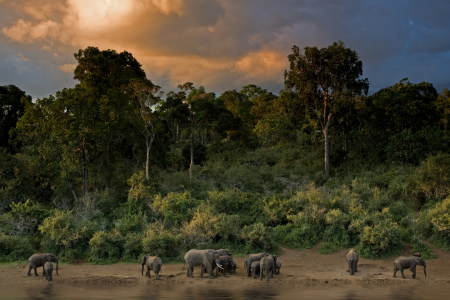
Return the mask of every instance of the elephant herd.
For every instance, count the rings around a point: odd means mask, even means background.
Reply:
[[[405,279],[404,273],[404,269],[409,269],[413,273],[412,276],[414,279],[416,275],[416,266],[418,265],[424,267],[424,274],[426,278],[426,264],[420,253],[416,252],[411,254],[414,256],[408,257],[401,256],[395,259],[394,264],[394,272],[393,277],[397,277],[395,273],[400,270],[403,279]],[[355,272],[357,272],[358,255],[355,249],[351,248],[347,254],[346,257],[348,264],[350,275],[354,275]]]
[[[232,252],[227,249],[221,249],[217,250],[209,249],[203,250],[191,249],[185,254],[184,259],[187,266],[187,276],[193,278],[194,267],[200,267],[200,278],[204,273],[208,273],[210,279],[214,279],[214,268],[216,278],[221,271],[225,276],[227,270],[231,274],[236,272],[236,264],[233,260]],[[254,280],[258,274],[261,281],[265,271],[266,276],[266,280],[273,278],[273,274],[280,274],[281,262],[277,260],[277,256],[264,252],[262,253],[250,254],[245,258],[244,267],[248,277],[253,276]],[[49,253],[37,254],[31,255],[24,267],[29,263],[29,269],[27,275],[31,277],[31,270],[34,269],[35,276],[38,276],[37,271],[37,267],[43,267],[43,274],[49,282],[52,280],[53,266],[52,262],[56,262],[56,274],[58,275],[58,268],[59,264],[58,259],[54,254]],[[410,269],[412,273],[412,277],[415,278],[417,265],[424,267],[424,274],[426,277],[426,264],[420,253],[411,253],[414,255],[410,257],[399,256],[394,262],[394,271],[393,278],[396,274],[399,269],[405,280],[404,269]],[[141,273],[142,275],[146,266],[146,275],[151,279],[150,271],[154,272],[158,281],[160,277],[159,274],[162,267],[162,262],[161,258],[149,254],[142,257],[141,261],[142,269]],[[351,248],[346,256],[350,275],[354,275],[357,271],[357,266],[359,258],[356,250]]]

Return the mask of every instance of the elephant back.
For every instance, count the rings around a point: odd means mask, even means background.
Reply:
[[[358,255],[355,249],[349,249],[351,250],[347,253],[346,257],[347,261],[358,261]]]

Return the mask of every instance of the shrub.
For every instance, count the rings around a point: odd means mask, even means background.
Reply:
[[[241,239],[245,241],[246,245],[246,250],[249,252],[262,252],[260,251],[271,252],[277,250],[277,248],[272,228],[266,227],[261,223],[257,223],[249,226],[244,226],[241,231]]]
[[[27,258],[36,252],[36,245],[32,243],[31,239],[27,236],[9,235],[4,234],[0,232],[0,262],[9,262],[18,260],[22,260],[29,259]]]
[[[99,231],[95,233],[89,242],[89,256],[88,261],[96,263],[113,263],[117,261],[121,256],[123,249],[124,238],[119,231],[115,230],[111,232]]]
[[[445,248],[450,248],[450,197],[448,197],[441,202],[436,203],[435,207],[429,210],[426,217],[430,221],[433,226],[432,229],[434,233],[434,238],[439,245]]]
[[[127,235],[128,233],[135,232],[143,232],[147,225],[147,216],[141,212],[135,213],[128,212],[128,213],[123,216],[122,218],[118,219],[115,220],[115,226],[118,231],[123,235]]]
[[[158,256],[165,260],[174,258],[178,256],[185,249],[184,245],[180,236],[169,230],[164,228],[161,224],[153,223],[149,227],[143,240],[142,239],[143,248],[145,253],[149,253],[153,255]]]
[[[403,245],[401,241],[400,232],[397,222],[395,222],[389,212],[389,208],[385,208],[382,212],[369,213],[365,212],[358,217],[357,219],[353,220],[350,226],[351,230],[359,233],[359,245],[356,247],[361,257],[368,258],[382,258],[392,256],[401,252]]]
[[[142,242],[144,237],[144,233],[130,233],[125,235],[124,234],[123,241],[124,239],[123,250],[122,261],[135,262],[135,261],[140,259],[140,258],[143,253],[143,244]]]
[[[189,192],[182,193],[170,193],[164,197],[160,195],[156,196],[153,202],[152,207],[155,212],[157,216],[160,216],[162,222],[167,226],[179,226],[187,221],[192,218],[195,209],[199,204],[201,202],[193,198]]]
[[[423,192],[428,199],[433,197],[440,200],[450,195],[450,154],[446,153],[440,153],[434,156],[430,156],[424,161],[423,161],[414,174],[414,181],[419,191]]]

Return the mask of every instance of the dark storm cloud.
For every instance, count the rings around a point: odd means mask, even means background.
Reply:
[[[283,72],[288,66],[287,57],[293,45],[325,47],[339,40],[357,52],[364,65],[364,77],[368,77],[371,83],[370,92],[392,85],[406,77],[412,82],[428,81],[436,85],[439,92],[450,84],[446,66],[450,63],[450,4],[443,1],[345,1],[325,0],[321,1],[275,0],[120,0],[90,2],[86,0],[46,1],[24,1],[11,3],[0,0],[0,41],[2,45],[0,52],[0,85],[13,83],[34,96],[42,97],[75,84],[71,71],[76,63],[72,53],[88,46],[129,51],[142,63],[150,79],[168,91],[185,82],[190,81],[216,93],[254,83],[277,93],[283,88]]]

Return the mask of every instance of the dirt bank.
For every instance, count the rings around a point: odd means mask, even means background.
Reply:
[[[10,269],[0,269],[0,283],[10,288],[27,286],[27,287],[47,285],[68,284],[74,286],[102,286],[119,285],[166,286],[170,288],[176,286],[214,286],[257,287],[261,285],[268,285],[285,288],[296,287],[300,285],[311,286],[328,286],[341,287],[358,286],[367,288],[394,285],[408,286],[417,285],[428,288],[443,288],[450,287],[450,253],[438,249],[434,249],[437,259],[427,261],[427,278],[423,274],[423,267],[417,267],[417,279],[412,279],[410,270],[405,271],[406,279],[402,279],[399,272],[397,278],[393,278],[393,259],[381,260],[360,259],[358,267],[359,272],[352,276],[346,271],[347,267],[344,250],[329,255],[318,255],[319,246],[308,250],[300,251],[284,248],[278,259],[282,262],[281,272],[268,282],[263,277],[263,280],[247,278],[244,268],[244,258],[235,258],[237,265],[236,274],[224,276],[220,274],[218,278],[212,280],[205,278],[199,278],[199,269],[194,270],[194,278],[186,278],[186,269],[182,270],[184,264],[164,264],[161,280],[157,281],[153,274],[151,279],[141,275],[141,265],[137,263],[119,263],[111,265],[91,265],[87,264],[75,265],[64,265],[59,268],[59,276],[53,275],[53,283],[48,283],[44,277],[26,276],[28,267],[24,269],[20,266]],[[38,271],[42,276],[42,267]]]

